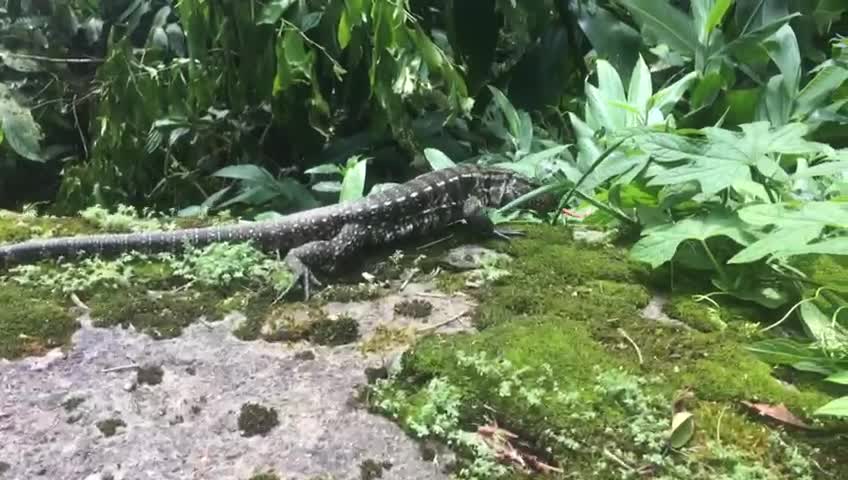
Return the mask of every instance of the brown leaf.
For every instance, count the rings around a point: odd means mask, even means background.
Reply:
[[[753,403],[745,401],[742,401],[743,404],[760,415],[770,418],[784,424],[791,425],[800,428],[807,429],[811,429],[812,427],[801,420],[789,411],[787,407],[783,403],[776,405],[761,403]]]

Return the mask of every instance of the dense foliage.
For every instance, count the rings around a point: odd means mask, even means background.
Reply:
[[[501,0],[428,1],[424,0],[225,0],[8,1],[0,22],[3,64],[0,103],[4,141],[0,165],[0,205],[8,207],[43,201],[51,211],[74,212],[93,205],[173,208],[188,216],[223,208],[284,212],[366,194],[376,183],[405,180],[416,171],[462,161],[504,164],[564,187],[563,206],[586,213],[585,224],[639,233],[631,255],[657,269],[709,276],[715,295],[731,296],[797,317],[795,336],[762,342],[752,347],[771,361],[826,375],[835,383],[845,383],[848,366],[848,283],[837,275],[817,277],[824,265],[841,265],[848,252],[848,48],[848,4],[841,0],[552,0],[524,2]],[[848,415],[848,397],[822,408],[821,413]]]

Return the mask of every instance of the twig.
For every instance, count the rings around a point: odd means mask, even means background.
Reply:
[[[78,307],[87,311],[88,311],[92,310],[87,305],[83,303],[75,293],[71,293],[70,297],[73,303]]]
[[[102,63],[106,60],[102,58],[58,58],[27,54],[11,53],[5,53],[5,54],[13,57],[55,63]]]
[[[433,241],[429,243],[417,247],[417,250],[422,250],[433,246],[448,240],[452,238],[454,234],[449,234],[449,235]]]
[[[469,313],[469,310],[466,310],[444,321],[431,325],[424,327],[422,327],[417,330],[419,333],[434,330],[458,320]]]
[[[443,294],[427,292],[420,292],[415,294],[415,295],[423,297],[435,298],[439,298],[443,299],[448,297],[447,295]]]
[[[606,448],[603,451],[603,455],[612,460],[630,472],[635,472],[637,469],[628,464],[623,460],[615,455]]]
[[[135,364],[130,364],[111,368],[105,369],[101,372],[104,373],[110,373],[115,372],[140,368],[140,365],[133,363]]]
[[[618,328],[618,332],[633,346],[637,354],[639,361],[640,366],[644,363],[643,356],[639,347],[631,337],[627,333],[623,328]]]
[[[72,103],[72,111],[74,120],[80,139],[85,155],[85,159],[89,159],[89,153],[85,136],[79,121],[79,118],[77,112],[77,95],[74,95]]]
[[[408,285],[411,282],[418,270],[417,268],[411,270],[409,275],[399,288],[399,291],[403,291]]]

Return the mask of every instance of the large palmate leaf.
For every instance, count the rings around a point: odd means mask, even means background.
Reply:
[[[731,187],[737,182],[751,181],[754,168],[765,177],[784,182],[790,177],[776,161],[777,154],[791,154],[798,155],[834,151],[829,146],[803,139],[809,130],[804,124],[798,123],[789,124],[777,129],[772,129],[767,121],[740,125],[743,132],[736,132],[716,127],[710,127],[700,130],[706,138],[696,139],[675,134],[653,133],[641,136],[639,140],[640,147],[650,154],[655,161],[663,163],[673,163],[677,165],[655,171],[649,185],[670,185],[690,181],[698,182],[704,196],[709,196]]]
[[[772,226],[776,228],[731,258],[728,263],[745,263],[758,260],[768,255],[784,256],[813,253],[848,254],[848,238],[838,237],[815,243],[809,243],[820,237],[826,227],[848,229],[848,204],[832,202],[808,202],[796,207],[786,204],[772,204],[756,205],[743,208],[738,211],[739,217],[746,223],[760,228]]]
[[[632,248],[631,255],[634,259],[647,263],[656,268],[673,258],[680,244],[688,240],[705,241],[710,238],[718,236],[728,237],[741,245],[747,245],[753,241],[753,237],[747,230],[745,225],[737,216],[721,212],[717,212],[701,218],[691,217],[674,224],[665,224],[645,230],[642,238]]]

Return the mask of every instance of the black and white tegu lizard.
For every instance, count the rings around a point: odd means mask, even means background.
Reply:
[[[507,232],[497,230],[485,213],[485,208],[498,208],[535,189],[539,185],[514,171],[499,168],[469,165],[460,165],[423,174],[409,181],[368,195],[358,200],[313,209],[288,215],[279,220],[167,231],[35,239],[15,244],[0,245],[0,266],[58,257],[75,257],[87,254],[114,254],[133,251],[148,252],[179,251],[187,245],[199,246],[217,242],[251,241],[254,245],[266,251],[287,251],[285,261],[295,274],[295,282],[302,281],[308,299],[310,284],[320,285],[313,275],[312,270],[329,272],[343,262],[362,254],[366,247],[382,246],[398,240],[427,235],[463,219],[481,233],[503,237]],[[542,196],[527,206],[540,209],[552,199]]]

